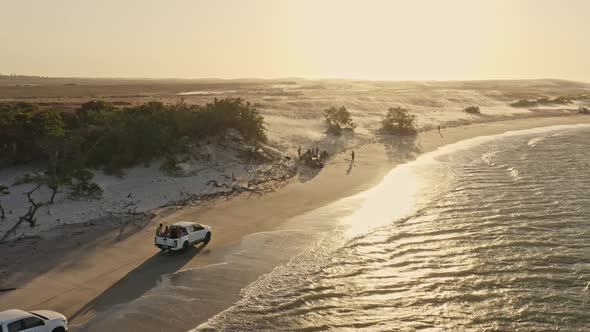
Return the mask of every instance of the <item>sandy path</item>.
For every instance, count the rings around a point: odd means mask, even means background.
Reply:
[[[156,218],[146,227],[129,230],[129,235],[121,238],[119,229],[97,228],[80,235],[51,242],[46,240],[27,240],[11,246],[0,246],[0,262],[16,262],[26,267],[18,276],[11,275],[9,279],[17,289],[0,295],[0,310],[11,308],[34,309],[50,309],[63,312],[77,325],[91,318],[97,313],[116,305],[134,300],[156,286],[161,276],[179,271],[222,262],[225,254],[248,234],[275,229],[284,221],[339,199],[365,190],[375,185],[395,165],[415,158],[418,154],[431,151],[443,145],[477,136],[498,134],[507,131],[562,124],[590,123],[589,116],[560,117],[524,119],[463,126],[442,130],[443,139],[436,131],[422,133],[414,140],[401,143],[395,139],[370,144],[356,150],[356,167],[349,168],[349,153],[337,155],[321,173],[306,176],[273,193],[258,198],[244,196],[228,201],[218,201],[212,205],[181,209],[163,218]],[[168,223],[180,220],[194,220],[213,226],[213,241],[207,246],[184,253],[162,254],[152,245],[154,226],[162,220]],[[216,300],[193,310],[199,313],[186,322],[187,327],[194,326],[231,304],[238,298],[240,289],[252,281],[256,274],[234,276],[225,282],[212,281],[208,286],[208,298]]]

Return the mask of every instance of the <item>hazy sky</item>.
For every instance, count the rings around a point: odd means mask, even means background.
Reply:
[[[230,78],[249,77],[282,77],[384,79],[398,80],[435,79],[557,78],[590,81],[590,0],[427,0],[362,0],[92,0],[0,0],[0,73],[10,73],[55,76]]]

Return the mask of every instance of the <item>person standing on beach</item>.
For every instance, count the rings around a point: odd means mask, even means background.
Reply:
[[[354,163],[355,159],[355,154],[353,149],[351,152],[351,162]]]
[[[300,161],[301,159],[301,146],[299,146],[297,151],[298,153],[298,157]]]

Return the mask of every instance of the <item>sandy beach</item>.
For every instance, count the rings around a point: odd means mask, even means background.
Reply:
[[[590,116],[566,116],[540,117],[464,125],[443,129],[440,136],[437,130],[422,132],[415,139],[403,141],[396,137],[363,145],[355,149],[356,157],[355,167],[349,167],[349,150],[336,155],[322,171],[307,181],[293,181],[275,192],[258,197],[245,195],[229,200],[218,200],[208,204],[164,211],[148,223],[133,223],[122,225],[103,224],[60,226],[68,229],[55,231],[58,236],[35,237],[1,245],[2,288],[17,288],[0,294],[0,310],[16,307],[29,310],[43,308],[62,312],[70,318],[73,331],[82,326],[98,314],[142,297],[161,283],[163,277],[208,266],[216,266],[214,279],[201,281],[199,301],[194,303],[183,320],[174,320],[170,330],[186,330],[204,322],[239,299],[241,289],[261,275],[272,270],[275,265],[287,261],[296,250],[287,250],[283,253],[265,252],[264,245],[259,248],[261,257],[270,257],[264,262],[252,263],[246,274],[224,267],[230,253],[235,253],[251,234],[276,230],[289,220],[335,201],[366,190],[375,185],[395,166],[414,159],[420,154],[434,150],[441,146],[478,136],[499,134],[508,131],[567,124],[590,123]],[[209,245],[180,253],[161,253],[153,245],[153,233],[159,222],[171,223],[180,220],[190,220],[213,226],[213,239]],[[139,320],[129,319],[117,322],[117,330],[160,330],[166,327]],[[94,318],[88,330],[103,330],[109,326],[109,321]],[[277,250],[276,246],[269,246],[268,251]]]

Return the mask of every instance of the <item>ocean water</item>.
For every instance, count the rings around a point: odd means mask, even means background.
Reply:
[[[491,137],[483,137],[448,146],[395,169],[375,189],[337,203],[356,208],[325,232],[316,245],[260,278],[244,289],[238,302],[195,329],[205,331],[321,331],[325,330],[406,331],[420,330],[431,331],[590,331],[590,127],[570,126],[524,131]]]

